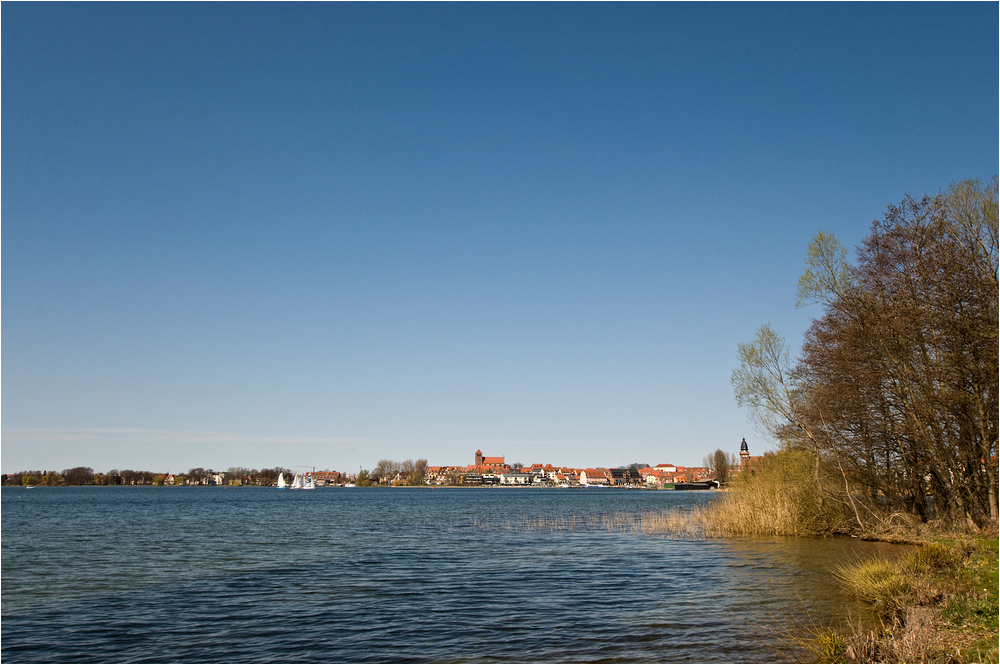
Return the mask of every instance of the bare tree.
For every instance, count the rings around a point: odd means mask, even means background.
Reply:
[[[377,462],[376,467],[370,472],[370,477],[381,483],[391,483],[400,473],[403,469],[404,464],[393,460],[386,459],[382,459]]]
[[[426,478],[428,461],[422,458],[417,460],[413,463],[413,467],[411,474],[407,480],[407,484],[416,486],[425,484]]]
[[[787,342],[775,333],[768,323],[759,329],[753,342],[737,344],[741,365],[731,374],[731,380],[738,405],[749,409],[750,415],[762,433],[777,440],[807,448],[812,452],[814,460],[814,479],[818,486],[820,479],[821,456],[819,435],[804,413],[808,386],[790,364],[790,352]]]
[[[737,465],[736,456],[731,452],[728,453],[718,448],[715,452],[705,457],[702,463],[711,471],[715,478],[720,483],[727,483],[731,470]]]
[[[788,346],[766,325],[752,342],[739,345],[741,366],[731,376],[738,404],[745,406],[762,430],[785,444],[813,450],[817,482],[821,464],[831,465],[843,475],[843,490],[861,524],[849,477],[879,505],[911,511],[926,521],[934,514],[979,529],[998,522],[998,497],[998,319],[997,178],[988,186],[974,180],[955,184],[945,194],[917,199],[907,197],[898,205],[892,205],[858,249],[856,266],[848,264],[845,251],[832,235],[821,232],[810,245],[805,272],[799,282],[799,304],[820,303],[825,310],[807,332],[800,361],[792,366]]]
[[[996,237],[996,180],[991,191],[975,183],[959,183],[939,197],[908,198],[890,208],[858,250],[858,265],[851,270],[856,285],[831,298],[824,314],[808,332],[800,372],[813,387],[809,408],[814,426],[821,427],[842,461],[874,493],[911,510],[926,521],[930,516],[929,495],[938,515],[980,526],[997,522],[997,269],[997,250],[988,240]]]

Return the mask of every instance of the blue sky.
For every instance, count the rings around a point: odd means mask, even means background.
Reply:
[[[77,467],[183,471],[194,466],[306,466],[351,471],[383,459],[427,458],[431,464],[471,463],[475,449],[514,461],[590,466],[638,462],[695,465],[718,446],[735,452],[743,436],[756,452],[768,447],[735,404],[729,382],[738,344],[768,321],[795,346],[817,309],[795,310],[795,288],[810,237],[825,228],[853,247],[890,203],[998,172],[998,7],[995,3],[765,4],[5,4],[2,8],[2,471]]]

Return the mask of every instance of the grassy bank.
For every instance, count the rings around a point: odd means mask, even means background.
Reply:
[[[835,572],[836,578],[846,590],[875,609],[881,624],[874,628],[858,625],[848,629],[819,631],[803,641],[818,662],[885,663],[905,662],[924,663],[996,663],[1000,657],[998,650],[998,542],[995,535],[975,538],[942,539],[922,545],[899,560],[875,559],[846,563]]]
[[[948,524],[923,523],[909,515],[897,513],[882,514],[850,497],[834,474],[817,477],[809,455],[800,451],[772,455],[755,472],[736,479],[728,493],[696,516],[704,535],[718,537],[784,535],[817,537],[844,533],[868,539],[918,544],[912,552],[897,560],[879,559],[846,562],[832,573],[838,583],[854,596],[871,606],[880,622],[875,627],[858,624],[844,629],[813,628],[801,641],[817,662],[889,663],[894,662],[1000,662],[998,651],[998,542],[996,533],[947,535]]]

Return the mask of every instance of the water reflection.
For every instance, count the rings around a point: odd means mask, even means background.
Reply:
[[[857,607],[832,584],[828,570],[844,557],[900,551],[898,546],[833,539],[686,540],[598,530],[559,531],[479,528],[481,521],[552,520],[658,510],[712,500],[708,493],[536,490],[407,491],[323,490],[295,494],[245,488],[238,491],[194,488],[50,488],[21,499],[3,490],[3,661],[274,662],[771,662],[792,657],[775,652],[765,633],[775,628],[774,617],[797,614],[825,622]]]
[[[844,537],[822,539],[785,537],[762,538],[720,541],[726,552],[726,565],[734,585],[743,591],[744,613],[743,627],[747,634],[766,643],[777,651],[801,658],[809,655],[795,650],[795,638],[814,634],[826,626],[860,622],[871,624],[878,620],[870,610],[843,592],[835,582],[833,571],[846,562],[878,556],[896,558],[910,550],[910,546],[868,541]]]

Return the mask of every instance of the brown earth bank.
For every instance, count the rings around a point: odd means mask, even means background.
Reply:
[[[933,538],[919,542],[914,550],[895,561],[880,558],[848,562],[835,571],[835,577],[846,590],[873,608],[877,618],[876,625],[857,624],[816,630],[799,640],[816,662],[871,663],[998,663],[998,541],[996,533],[974,535],[940,533]],[[899,533],[893,542],[907,541],[906,533]]]

